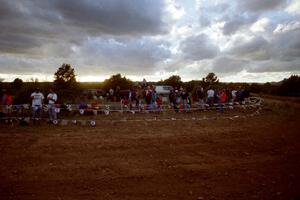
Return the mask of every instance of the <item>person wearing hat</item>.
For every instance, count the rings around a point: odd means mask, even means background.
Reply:
[[[44,98],[44,95],[40,92],[39,88],[36,88],[34,92],[31,95],[32,103],[33,119],[35,120],[39,120],[41,117],[41,111]]]

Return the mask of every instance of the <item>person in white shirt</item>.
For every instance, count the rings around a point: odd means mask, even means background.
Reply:
[[[55,109],[55,104],[57,100],[57,94],[52,90],[54,89],[50,89],[48,96],[47,94],[48,105],[49,121],[51,124],[52,122],[52,121],[57,119],[57,117]]]
[[[214,100],[214,94],[215,94],[214,90],[210,87],[208,91],[207,92],[207,104],[209,104],[211,106],[213,104]]]
[[[236,91],[235,89],[231,91],[232,101],[232,103],[234,103],[236,99],[237,89]]]
[[[44,98],[44,96],[39,90],[39,88],[36,88],[34,92],[31,95],[32,103],[33,119],[35,120],[39,120],[41,117],[41,111]]]

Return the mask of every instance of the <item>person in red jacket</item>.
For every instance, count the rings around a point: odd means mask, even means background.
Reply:
[[[220,98],[220,103],[224,104],[225,103],[227,102],[227,97],[228,99],[225,89],[222,89],[220,92],[220,96],[219,94]]]
[[[157,109],[158,111],[162,111],[162,100],[161,96],[157,96],[156,101]]]
[[[225,89],[221,89],[223,90],[220,90],[219,94],[220,102],[220,112],[223,112],[224,111],[224,107],[223,109],[225,103],[226,103],[228,98],[226,93]]]
[[[11,116],[13,100],[12,101],[12,96],[11,92],[6,90],[7,89],[4,89],[2,90],[3,94],[1,98],[1,107],[2,117],[9,117]]]

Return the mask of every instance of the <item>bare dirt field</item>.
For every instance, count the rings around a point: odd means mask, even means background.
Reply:
[[[215,111],[200,112],[192,114],[174,114],[178,119],[174,121],[108,122],[98,123],[96,127],[75,125],[59,126],[44,124],[37,126],[22,127],[18,126],[0,125],[0,199],[18,199],[22,200],[33,199],[47,200],[102,199],[138,200],[177,199],[197,200],[204,199],[239,199],[243,200],[252,199],[260,199],[265,200],[278,199],[295,200],[300,198],[300,109],[298,103],[290,103],[279,100],[269,100],[265,105],[259,115],[251,116],[246,116],[251,111],[225,111],[225,114],[219,114]],[[180,118],[188,118],[207,115],[217,117],[209,120],[180,120]],[[235,116],[237,115],[246,117],[222,119],[222,116]]]

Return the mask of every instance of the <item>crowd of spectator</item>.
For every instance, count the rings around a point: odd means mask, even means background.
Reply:
[[[237,102],[245,102],[250,95],[249,91],[245,88],[239,87],[235,89],[233,88],[225,88],[227,89],[220,88],[216,88],[210,87],[205,89],[201,87],[196,88],[194,92],[188,92],[185,88],[181,87],[177,88],[176,87],[170,90],[166,93],[160,93],[156,91],[156,86],[143,84],[135,87],[133,87],[129,90],[120,90],[117,88],[116,90],[110,89],[106,94],[107,99],[112,102],[120,102],[123,110],[125,108],[130,109],[134,109],[157,110],[159,111],[163,109],[170,108],[174,109],[175,112],[183,111],[188,112],[191,110],[193,102],[193,106],[202,109],[207,109],[213,106],[218,106],[228,104],[233,104]]]
[[[192,109],[208,109],[212,107],[216,107],[223,112],[223,107],[229,104],[233,105],[237,102],[246,102],[251,93],[245,88],[240,87],[238,88],[217,88],[209,87],[205,89],[202,87],[196,88],[193,93],[188,91],[182,87],[177,88],[175,87],[163,93],[156,91],[156,86],[147,84],[143,82],[142,84],[133,87],[128,90],[120,90],[120,86],[114,89],[110,88],[101,98],[107,100],[106,104],[121,104],[121,110],[131,110],[162,111],[170,108],[176,112],[188,112]],[[3,88],[1,98],[1,108],[0,117],[7,116],[5,117],[10,117],[11,115],[13,103],[12,93]],[[42,107],[44,103],[44,96],[37,88],[30,96],[32,100],[32,108],[33,118],[40,118]],[[57,95],[51,88],[46,98],[48,109],[49,121],[57,120],[55,109],[57,105]],[[86,101],[83,105],[80,104],[79,109],[87,108]],[[99,101],[94,104],[99,106]]]

